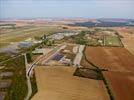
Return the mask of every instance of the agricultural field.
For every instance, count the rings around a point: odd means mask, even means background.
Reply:
[[[123,45],[121,41],[119,36],[118,36],[117,32],[111,29],[112,30],[105,28],[107,29],[96,28],[92,29],[91,27],[90,29],[84,30],[80,32],[80,34],[74,36],[68,37],[66,37],[58,41],[55,42],[60,43],[65,42],[72,43],[81,44],[91,46],[103,46],[118,47],[122,47]]]
[[[103,81],[99,80],[95,80],[91,79],[83,78],[75,76],[73,76],[73,74],[76,69],[77,68],[72,67],[58,66],[52,66],[54,67],[48,66],[40,66],[35,68],[35,74],[37,83],[38,91],[33,97],[32,100],[39,100],[37,99],[44,100],[73,100],[77,99],[82,100],[109,100],[109,98],[107,92],[103,83]]]
[[[11,57],[13,57],[11,53],[0,53],[0,63],[7,60]]]
[[[110,87],[114,96],[114,99],[117,100],[134,100],[134,94],[133,96],[134,90],[134,73],[132,72],[117,72],[111,71],[109,72],[104,72],[104,76],[106,77],[106,81],[107,80]]]
[[[37,26],[35,27],[34,27],[26,29],[22,29],[11,32],[8,32],[0,35],[0,47],[11,44],[11,43],[16,42],[23,41],[29,38],[40,37],[45,34],[47,34],[55,32],[63,31],[64,30],[57,26]]]
[[[134,57],[127,49],[120,47],[86,47],[85,54],[88,60],[93,63],[97,66],[101,67],[99,68],[115,71],[130,71],[134,70]]]
[[[112,29],[116,30],[119,34],[120,35],[123,37],[121,39],[126,49],[127,48],[134,56],[134,45],[133,47],[134,43],[133,45],[134,41],[134,27],[117,27]]]
[[[104,40],[104,45],[107,46],[116,46],[114,47],[118,46],[117,47],[123,46],[123,45],[120,40],[119,37],[115,36],[106,36]]]
[[[6,60],[7,61],[1,59],[0,66],[0,97],[1,97],[5,100],[23,100],[27,93],[27,89],[26,76],[26,72],[24,60],[24,56],[21,55],[17,57],[12,57],[11,55],[1,54],[1,57],[2,55],[4,59],[4,55]]]
[[[102,71],[103,75],[104,78],[107,83],[110,90],[112,94],[112,97],[116,100],[133,100],[134,98],[133,94],[134,90],[134,71],[133,73],[134,67],[134,57],[127,49],[120,47],[86,47],[85,52],[84,52],[87,59],[89,61],[99,68],[102,69],[106,69],[106,71]]]

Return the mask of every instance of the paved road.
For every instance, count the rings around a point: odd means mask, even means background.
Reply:
[[[43,64],[44,63],[50,59],[52,58],[50,57],[52,57],[62,49],[63,49],[67,46],[65,45],[60,45],[62,46],[58,46],[56,47],[46,55],[42,55],[35,61],[29,66],[31,67],[28,67],[27,58],[26,59],[26,54],[24,54],[25,58],[26,72],[27,70],[26,76],[27,80],[28,92],[27,96],[26,96],[25,100],[29,100],[30,97],[32,93],[32,88],[31,84],[30,77],[32,71],[36,65],[37,64],[41,62],[41,64],[43,60]]]
[[[27,82],[28,90],[27,97],[26,95],[25,100],[29,100],[30,97],[32,93],[32,88],[30,78],[26,72],[26,74]],[[26,54],[23,54],[25,58],[25,63],[26,71],[28,70],[28,66]]]
[[[56,50],[54,50],[54,52],[49,56],[42,61],[41,64],[44,64],[54,56],[61,50],[65,48],[67,46],[65,45],[60,46],[62,47],[56,48]]]
[[[30,76],[32,71],[36,65],[40,63],[41,64],[43,64],[50,59],[52,58],[50,57],[52,57],[62,49],[63,49],[67,46],[65,45],[66,44],[62,45],[56,47],[46,55],[44,55],[40,56],[37,60],[32,63],[27,71],[27,75]]]
[[[80,63],[83,55],[83,51],[85,46],[83,45],[79,45],[76,56],[73,63],[74,63],[75,66],[80,66]]]

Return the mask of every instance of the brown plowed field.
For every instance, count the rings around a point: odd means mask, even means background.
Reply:
[[[93,63],[97,66],[101,68],[102,68],[114,71],[134,71],[134,57],[127,49],[119,47],[86,47],[85,54],[88,60]]]
[[[58,66],[40,66],[35,68],[35,74],[37,83],[38,91],[34,96],[32,99],[33,100],[109,100],[108,94],[104,85],[103,81],[101,80],[96,80],[84,78],[79,77],[75,76],[73,76],[73,74],[76,68],[72,67]]]
[[[129,73],[125,72],[105,72],[104,75],[105,76],[107,81],[108,81],[108,85],[110,86],[110,90],[111,89],[114,96],[115,100],[134,100],[134,73],[130,73],[129,71]]]
[[[115,99],[116,100],[134,100],[134,94],[133,96],[134,90],[134,57],[127,49],[118,47],[87,47],[85,51],[86,56],[88,60],[97,66],[101,68],[104,68],[110,70],[106,72],[103,72],[104,76],[108,82],[108,85],[112,91],[113,95]]]

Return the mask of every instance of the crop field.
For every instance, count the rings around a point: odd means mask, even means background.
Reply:
[[[88,44],[87,42],[87,45],[92,46],[104,46],[115,47],[113,46],[117,47],[121,47],[122,45],[121,41],[120,41],[119,37],[115,36],[101,36],[97,39],[91,39],[93,38],[87,39]],[[100,41],[102,42],[99,42]]]
[[[100,67],[101,68],[110,70],[115,71],[130,71],[134,70],[134,57],[127,49],[119,47],[86,47],[85,54],[88,60],[95,64],[95,65]]]
[[[95,80],[91,79],[83,78],[75,76],[73,76],[73,74],[76,68],[72,67],[58,66],[40,66],[35,68],[35,74],[37,83],[38,91],[33,97],[32,100],[68,100],[104,100],[109,100],[109,98],[107,92],[103,83],[103,81],[99,80]]]
[[[35,26],[37,27],[33,27],[28,29],[22,29],[24,30],[21,29],[16,31],[10,32],[3,34],[0,35],[0,47],[3,46],[10,44],[12,42],[16,42],[25,40],[29,38],[33,38],[37,36],[41,36],[45,34],[48,34],[53,32],[62,31],[62,29],[61,29],[57,26]]]
[[[99,43],[97,39],[87,39],[87,45],[92,46],[103,46],[103,43]],[[103,41],[103,40],[102,39],[102,41]]]
[[[118,47],[122,46],[122,45],[118,37],[116,36],[106,36],[104,40],[105,42],[104,41],[106,47],[107,46],[118,46]]]
[[[134,100],[134,94],[133,96],[134,90],[134,73],[130,72],[104,72],[104,76],[106,77],[106,81],[107,80],[110,87],[114,96],[114,99],[117,100]]]
[[[134,72],[133,74],[134,66],[134,57],[127,49],[120,47],[86,47],[85,53],[86,57],[88,60],[89,61],[98,67],[102,69],[106,69],[109,71],[103,71],[103,75],[112,93],[113,98],[116,100],[133,100],[134,98],[133,94],[134,90]]]
[[[134,55],[134,45],[133,47],[134,43],[134,27],[118,27],[113,29],[119,32],[118,33],[124,38],[121,38],[122,41],[125,47]]]
[[[4,62],[1,61],[0,64],[0,82],[2,82],[0,89],[0,92],[5,93],[1,96],[3,96],[4,100],[23,100],[27,93],[26,75],[25,65],[24,61],[24,57],[23,56],[19,56],[15,58],[10,57],[12,56],[7,55],[7,56],[4,58],[9,60],[4,61],[6,60],[3,60]],[[6,54],[2,55],[1,53],[1,56],[3,56]],[[5,95],[6,94],[8,95]]]
[[[91,29],[82,31],[77,35],[69,37],[66,37],[60,40],[55,41],[58,43],[66,42],[71,43],[81,44],[91,46],[104,46],[108,47],[106,46],[111,47],[122,47],[123,45],[121,40],[120,39],[120,38],[116,32],[117,31],[105,29],[100,29],[94,28],[96,29]]]

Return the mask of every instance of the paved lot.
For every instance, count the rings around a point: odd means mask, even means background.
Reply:
[[[83,45],[79,45],[78,50],[76,56],[74,60],[74,65],[80,65],[81,60],[83,55],[83,51],[85,46]]]

